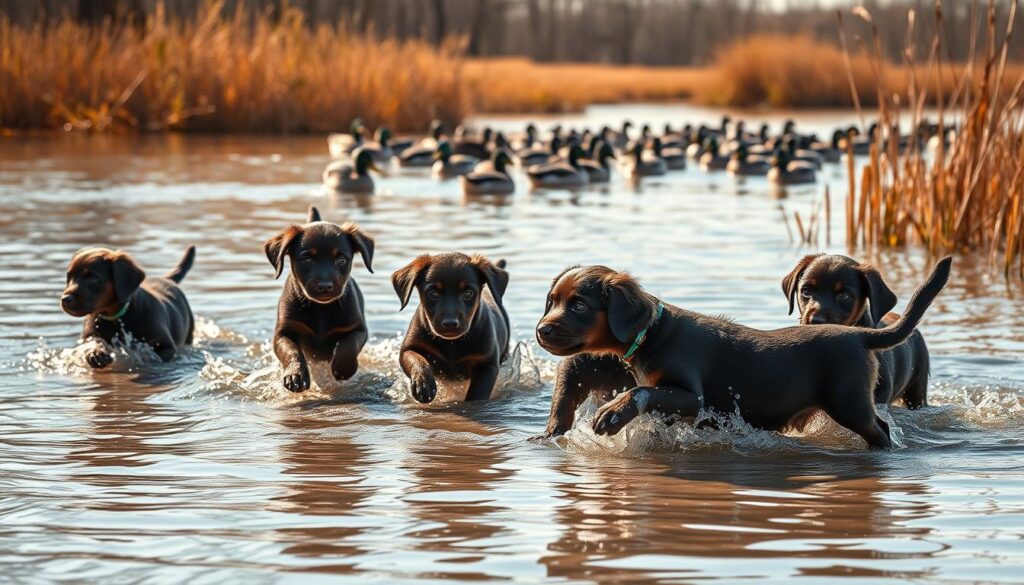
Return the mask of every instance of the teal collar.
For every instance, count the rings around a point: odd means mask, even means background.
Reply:
[[[97,317],[103,320],[110,321],[115,321],[119,320],[124,317],[128,310],[131,302],[126,302],[114,315],[108,316],[101,313],[96,313]]]
[[[633,357],[645,340],[649,329],[659,320],[663,313],[664,309],[664,304],[659,301],[654,318],[652,320],[647,326],[637,334],[631,346],[621,358],[628,363]]]

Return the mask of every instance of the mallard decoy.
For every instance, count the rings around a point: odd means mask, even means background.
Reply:
[[[689,137],[689,143],[686,149],[686,154],[689,159],[698,159],[703,154],[704,143],[711,133],[706,126],[703,124],[695,130],[692,130]],[[718,141],[716,137],[716,145]]]
[[[629,155],[623,162],[623,171],[626,178],[635,179],[643,177],[660,176],[665,175],[668,170],[664,161],[655,157],[645,157],[643,145],[640,141],[635,141],[629,151]]]
[[[440,141],[444,133],[442,121],[434,119],[431,123],[427,136],[398,155],[398,166],[411,168],[422,167],[431,167],[434,163],[434,154]]]
[[[823,157],[814,151],[798,147],[801,143],[806,141],[806,138],[802,138],[796,135],[788,135],[782,142],[781,149],[787,152],[789,160],[803,162],[810,164],[817,170],[821,169],[823,165]]]
[[[363,143],[360,147],[364,152],[368,152],[373,159],[375,163],[384,165],[389,164],[391,159],[395,155],[390,145],[390,141],[392,136],[390,131],[386,126],[382,126],[377,129],[374,141]]]
[[[767,177],[769,182],[776,185],[793,185],[813,183],[816,181],[816,171],[812,164],[801,161],[791,160],[789,152],[781,149],[773,159]]]
[[[568,155],[568,161],[556,161],[532,166],[527,169],[527,175],[533,188],[572,188],[586,186],[589,182],[589,175],[579,164],[584,154],[581,147],[574,145]]]
[[[434,155],[435,162],[432,168],[432,173],[434,177],[442,179],[448,179],[458,177],[473,172],[480,161],[474,157],[463,155],[453,155],[450,143],[442,140],[438,145]]]
[[[335,158],[340,158],[348,156],[356,148],[362,145],[365,140],[364,134],[366,129],[365,126],[360,118],[355,118],[350,124],[349,133],[333,133],[328,136],[328,145],[330,155]]]
[[[625,120],[620,131],[614,135],[612,146],[617,150],[622,151],[628,147],[631,141],[629,134],[630,130],[633,126],[632,122],[628,120]]]
[[[830,163],[836,163],[840,162],[843,152],[841,149],[841,145],[844,135],[843,130],[836,130],[832,136],[831,142],[827,143],[811,139],[806,147],[821,156],[824,161]]]
[[[606,142],[600,138],[595,138],[595,154],[590,158],[586,158],[579,161],[580,167],[586,171],[590,183],[604,183],[609,181],[611,176],[609,160],[614,160],[615,156],[614,149]]]
[[[699,163],[702,170],[709,171],[715,171],[726,170],[731,158],[720,153],[717,141],[712,135],[705,139],[703,152],[699,158]]]
[[[340,193],[367,194],[374,192],[374,181],[369,174],[369,170],[380,171],[374,163],[372,155],[358,147],[353,153],[353,160],[337,161],[328,165],[323,174],[323,181],[326,186]]]
[[[558,157],[558,153],[562,145],[561,140],[557,135],[551,139],[550,145],[546,146],[536,142],[533,147],[519,151],[515,154],[520,166],[527,168],[532,166],[549,162]]]
[[[515,185],[508,172],[507,166],[511,163],[511,159],[505,150],[496,150],[492,156],[491,161],[492,169],[487,171],[474,171],[459,178],[465,195],[508,195],[514,193]]]
[[[452,142],[452,150],[453,154],[464,155],[468,155],[482,160],[490,157],[488,146],[491,141],[493,133],[490,127],[485,127],[479,138],[475,138],[469,135],[461,125],[457,130]]]
[[[662,143],[659,137],[652,138],[652,152],[654,156],[664,161],[665,165],[668,170],[684,170],[686,167],[686,155],[681,149],[675,148],[665,148]]]
[[[762,176],[767,174],[771,167],[770,162],[760,157],[752,157],[745,146],[741,146],[733,152],[729,161],[725,169],[730,173],[737,176]]]

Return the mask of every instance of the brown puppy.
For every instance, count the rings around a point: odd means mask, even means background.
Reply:
[[[817,254],[805,256],[782,281],[782,290],[789,300],[790,315],[797,306],[801,324],[834,324],[875,328],[890,325],[898,319],[898,315],[888,312],[896,305],[896,298],[875,267],[860,263],[846,256]],[[920,332],[915,330],[906,342],[891,349],[877,352],[879,363],[879,377],[874,391],[875,403],[889,403],[902,399],[908,408],[915,409],[927,405],[927,386],[930,364],[928,349]]]
[[[509,280],[503,259],[493,264],[481,255],[468,256],[461,253],[447,253],[433,256],[423,255],[393,274],[392,283],[404,309],[414,288],[419,292],[420,304],[411,322],[401,348],[399,360],[403,370],[409,376],[412,395],[418,402],[429,403],[435,398],[437,390],[436,378],[452,380],[470,380],[466,401],[489,399],[498,375],[499,366],[507,359],[510,334],[509,319],[501,302]]]
[[[318,210],[311,205],[307,224],[301,226],[292,225],[264,243],[264,251],[279,278],[283,270],[285,256],[290,258],[291,269],[279,302],[274,339],[275,352],[284,370],[283,384],[289,391],[300,392],[309,388],[311,382],[308,361],[329,362],[333,378],[340,380],[350,379],[358,369],[358,355],[368,339],[368,332],[365,321],[363,296],[357,284],[350,276],[353,258],[356,252],[360,254],[367,269],[372,273],[374,240],[352,223],[340,225],[322,221]]]
[[[61,307],[68,315],[85,318],[82,335],[84,341],[101,340],[109,344],[118,338],[122,343],[127,332],[132,338],[148,343],[163,361],[170,361],[180,346],[192,343],[194,320],[185,296],[178,286],[192,265],[196,247],[190,246],[176,267],[165,276],[147,279],[143,270],[127,252],[98,248],[87,248],[77,253],[70,262],[67,272],[67,285],[61,297]],[[110,365],[114,360],[105,345],[92,350],[86,357],[88,364],[97,369]]]
[[[888,426],[875,412],[872,396],[877,367],[876,350],[892,347],[905,341],[948,279],[952,259],[941,260],[928,280],[915,294],[902,318],[882,330],[829,325],[763,331],[667,305],[643,291],[633,277],[602,266],[569,269],[555,279],[536,333],[540,345],[555,355],[568,356],[581,353],[618,356],[628,363],[639,385],[617,396],[598,410],[593,427],[597,434],[613,435],[643,411],[690,417],[705,409],[727,414],[738,412],[749,424],[766,429],[782,429],[807,412],[820,408],[842,425],[862,436],[874,448],[891,447]],[[554,397],[564,400],[573,392],[589,392],[589,388],[573,388],[576,380],[560,380]],[[553,414],[565,409],[552,405]]]

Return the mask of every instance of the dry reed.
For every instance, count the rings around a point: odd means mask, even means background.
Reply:
[[[902,152],[898,140],[888,140],[880,132],[861,171],[859,187],[853,164],[848,166],[850,187],[846,216],[848,246],[867,245],[898,246],[915,240],[922,243],[933,253],[982,251],[994,262],[1000,261],[1005,274],[1024,274],[1024,121],[1020,99],[1024,75],[1010,83],[1005,39],[1015,34],[1012,25],[1018,2],[1014,0],[1005,29],[1000,32],[994,3],[990,0],[986,13],[985,39],[976,39],[969,62],[957,69],[943,58],[942,2],[935,3],[936,33],[928,55],[919,60],[908,45],[905,67],[907,75],[905,92],[893,91],[881,73],[877,74],[878,118],[883,128],[899,128],[909,106],[909,128],[916,128],[924,118],[924,105],[934,99],[938,104],[938,132],[953,128],[957,133],[949,145],[937,140],[934,153],[912,141]],[[872,29],[869,51],[875,70],[881,70],[881,47],[873,21],[865,9],[854,10]],[[951,90],[942,83],[928,83],[949,74],[957,81]],[[911,10],[908,21],[912,33],[917,15]]]
[[[0,127],[14,128],[165,129],[230,132],[328,131],[346,128],[353,117],[361,117],[371,124],[387,123],[399,129],[424,129],[435,116],[454,123],[465,115],[467,106],[458,48],[453,43],[438,49],[421,42],[400,43],[346,35],[340,28],[322,26],[312,29],[304,25],[300,10],[286,10],[277,21],[266,14],[251,19],[240,9],[225,18],[221,3],[210,1],[193,21],[172,22],[160,9],[142,26],[109,23],[93,28],[69,20],[50,26],[19,27],[0,21]]]

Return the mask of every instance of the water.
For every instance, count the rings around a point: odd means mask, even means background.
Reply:
[[[406,172],[378,180],[378,196],[360,200],[321,193],[316,180],[327,161],[323,138],[81,137],[5,139],[0,145],[0,215],[4,269],[0,273],[0,565],[4,581],[171,582],[343,582],[552,581],[583,583],[710,580],[735,581],[991,582],[1024,580],[1024,308],[1019,287],[989,274],[980,258],[957,257],[952,280],[921,326],[934,356],[929,408],[918,412],[889,408],[898,449],[868,453],[857,438],[823,419],[801,436],[780,436],[728,420],[716,431],[640,419],[614,439],[596,438],[584,425],[598,405],[584,404],[577,427],[559,442],[529,441],[545,427],[555,363],[532,339],[551,277],[568,264],[600,262],[633,271],[651,291],[676,304],[767,328],[792,324],[779,280],[803,254],[821,249],[841,252],[843,172],[825,170],[834,197],[832,246],[802,247],[790,241],[782,214],[808,216],[823,184],[773,198],[764,182],[686,170],[631,191],[617,178],[607,190],[530,195],[520,175],[517,194],[506,204],[463,200],[458,186]],[[398,343],[413,309],[401,312],[388,275],[420,252],[452,249],[507,258],[512,279],[506,298],[519,348],[495,400],[485,404],[421,406],[412,402],[396,362]],[[378,238],[373,276],[357,260],[354,275],[366,295],[371,336],[357,380],[343,387],[291,395],[280,387],[280,372],[268,346],[280,288],[260,244],[290,222],[300,222],[312,202],[331,220],[353,219]],[[126,247],[155,275],[171,267],[187,244],[197,244],[199,259],[183,285],[200,323],[195,347],[169,364],[154,363],[144,350],[124,352],[110,373],[89,373],[75,344],[81,325],[58,308],[66,262],[83,245]],[[717,119],[719,112],[673,107],[596,108],[572,122],[671,121]],[[923,278],[932,262],[915,249],[873,255],[902,302]],[[798,119],[807,128],[855,121],[848,113],[823,113]],[[522,118],[494,123],[521,126]]]

